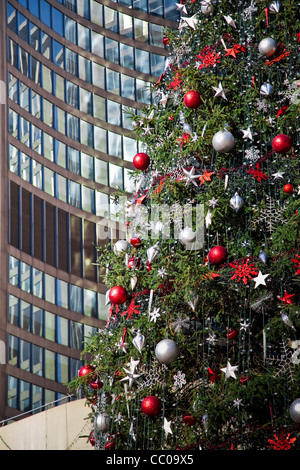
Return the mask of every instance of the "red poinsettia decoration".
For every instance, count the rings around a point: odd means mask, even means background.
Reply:
[[[179,88],[182,81],[181,79],[182,75],[178,75],[180,74],[177,72],[173,81],[172,81],[168,84],[167,89],[172,89],[177,90],[177,88]]]
[[[241,262],[235,261],[230,263],[229,265],[233,268],[234,268],[233,275],[231,278],[232,280],[235,279],[239,282],[242,280],[244,284],[247,284],[249,279],[251,279],[258,274],[257,269],[253,263],[249,263],[249,258],[245,258],[247,259],[243,259]]]
[[[260,170],[260,165],[258,162],[256,165],[256,169],[252,167],[251,166],[249,170],[247,170],[247,173],[251,174],[255,179],[255,177],[257,178],[259,182],[263,179],[266,180],[268,179],[268,176]]]
[[[296,258],[292,259],[291,261],[296,264],[295,268],[297,269],[295,275],[299,275],[300,273],[300,255],[296,254]]]
[[[213,67],[217,64],[215,63],[219,63],[219,59],[221,55],[221,53],[214,51],[210,52],[206,53],[208,54],[198,54],[197,57],[200,61],[202,63],[200,63],[198,68],[200,69],[205,68],[209,66],[213,66]]]
[[[271,447],[274,450],[289,450],[292,446],[296,440],[296,437],[290,438],[290,434],[289,434],[285,437],[283,432],[281,429],[279,436],[279,438],[275,433],[274,435],[274,439],[268,439],[268,441],[271,445],[267,447]]]

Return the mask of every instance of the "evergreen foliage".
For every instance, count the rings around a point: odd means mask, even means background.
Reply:
[[[141,235],[142,245],[137,248],[131,246],[126,254],[114,254],[114,243],[99,249],[99,265],[106,268],[104,280],[108,290],[114,286],[123,286],[128,292],[128,300],[120,305],[111,304],[109,317],[105,328],[90,338],[84,352],[85,360],[94,365],[94,371],[87,376],[75,378],[69,387],[83,389],[91,408],[91,418],[95,424],[96,448],[102,449],[112,441],[116,449],[235,449],[248,450],[272,448],[268,441],[281,429],[295,437],[291,449],[300,449],[299,424],[290,417],[290,407],[293,401],[300,398],[300,367],[292,357],[300,343],[299,288],[300,265],[299,220],[299,95],[300,91],[299,58],[300,38],[299,3],[291,0],[270,3],[267,10],[263,0],[228,0],[205,2],[185,0],[178,29],[167,31],[170,55],[164,72],[152,89],[156,102],[137,116],[133,115],[134,135],[152,161],[147,170],[132,173],[138,189],[124,212],[129,235]],[[186,205],[203,208],[204,239],[201,248],[190,249],[173,234],[181,223],[181,209]],[[161,364],[155,354],[156,345],[165,338],[173,339],[179,347],[179,358],[170,364]],[[223,129],[229,131],[235,138],[234,148],[226,153],[217,152],[212,145],[213,136]],[[164,230],[151,237],[151,213],[154,205],[164,207],[160,219],[162,228],[170,214],[170,237],[164,237]],[[156,417],[146,416],[141,409],[141,401],[149,395],[161,399],[162,409]],[[292,139],[292,147],[284,154],[273,151],[272,140],[281,133]],[[226,247],[228,257],[220,264],[212,264],[208,258],[210,249],[216,245]],[[276,40],[276,51],[270,58],[259,54],[259,42],[268,37]],[[196,110],[184,105],[184,95],[191,90],[199,91],[202,102]],[[130,360],[138,361],[132,386],[127,379]],[[244,203],[237,211],[231,207],[230,200],[237,191]],[[97,416],[107,413],[105,433],[98,429]],[[270,96],[261,95],[261,86],[267,83],[273,86],[274,92]],[[140,352],[133,342],[138,333],[144,335],[144,344]],[[158,255],[149,263],[147,249],[158,247]],[[90,385],[97,376],[104,386],[95,392]],[[193,167],[198,178],[189,183],[185,176]],[[220,82],[226,91],[224,97],[215,95]],[[140,262],[134,269],[127,266],[131,256]],[[188,415],[195,418],[195,424],[189,426],[183,418]],[[236,369],[228,378],[225,372],[228,363]],[[292,183],[293,193],[285,193],[284,185]],[[255,282],[259,274],[266,275],[263,283]],[[171,434],[164,429],[165,419],[170,423]],[[210,14],[203,14],[204,6],[213,7]],[[146,209],[148,225],[139,212]],[[191,228],[197,229],[194,209]],[[292,323],[291,327],[282,318],[283,313]],[[272,4],[279,5],[279,11],[272,12]]]

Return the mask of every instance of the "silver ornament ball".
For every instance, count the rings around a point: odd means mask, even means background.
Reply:
[[[281,2],[277,1],[272,2],[269,6],[269,9],[270,13],[278,13],[280,10],[281,6]]]
[[[108,432],[110,424],[111,419],[109,415],[106,413],[101,413],[97,415],[95,419],[95,427],[96,431],[103,433],[104,433]]]
[[[215,150],[220,153],[226,153],[230,151],[234,146],[235,145],[235,141],[233,136],[229,131],[223,130],[224,131],[220,131],[215,134],[212,140],[212,144]]]
[[[273,55],[276,52],[277,44],[275,40],[271,38],[267,37],[260,41],[258,48],[260,54],[265,57],[269,57]]]
[[[181,242],[184,244],[195,242],[196,234],[191,227],[186,227],[182,230],[181,231],[179,237]]]
[[[192,136],[192,129],[190,125],[186,123],[184,123],[183,126],[183,133]]]
[[[126,240],[120,240],[116,242],[114,246],[114,253],[117,255],[123,253],[124,253],[128,250],[129,244]]]
[[[201,3],[201,12],[205,15],[207,16],[212,13],[213,9],[213,5],[212,7],[210,0],[203,0]]]
[[[173,340],[169,339],[164,339],[157,344],[155,349],[155,353],[156,357],[161,363],[165,364],[169,364],[177,360],[177,359],[179,355],[179,348],[178,346]]]
[[[242,198],[241,198],[237,192],[236,192],[232,198],[230,200],[230,205],[236,212],[243,206],[244,202]]]
[[[294,400],[291,405],[290,408],[290,415],[292,419],[295,423],[300,423],[300,398],[299,398],[295,400]]]
[[[262,85],[260,89],[260,94],[264,96],[269,96],[273,95],[274,91],[274,87],[268,83],[266,83]]]

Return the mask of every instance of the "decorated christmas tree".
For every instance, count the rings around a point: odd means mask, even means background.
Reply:
[[[82,389],[90,405],[95,449],[136,450],[213,450],[300,449],[300,332],[299,299],[300,260],[299,225],[299,125],[300,83],[299,54],[300,42],[299,3],[293,0],[276,1],[268,4],[262,0],[187,0],[177,4],[181,17],[177,30],[166,31],[165,41],[170,53],[163,73],[153,87],[155,103],[133,118],[135,135],[141,150],[133,159],[136,194],[124,205],[124,194],[118,193],[116,201],[127,230],[124,238],[99,249],[99,263],[106,271],[104,278],[109,306],[109,317],[104,329],[90,338],[84,352],[86,365],[71,385]]]

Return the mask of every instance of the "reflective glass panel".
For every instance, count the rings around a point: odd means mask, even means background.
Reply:
[[[80,155],[79,151],[70,147],[68,147],[68,169],[74,173],[79,174],[80,174]]]
[[[128,68],[133,69],[135,68],[134,49],[133,47],[122,43],[120,43],[120,65],[121,65]]]
[[[103,36],[98,33],[94,31],[93,30],[91,34],[92,46],[92,53],[98,56],[103,58],[104,56],[104,41]]]
[[[60,11],[53,7],[52,8],[52,29],[57,33],[62,36],[64,35],[64,19],[63,15]]]
[[[78,57],[76,53],[67,48],[65,48],[65,67],[66,71],[76,76],[77,76]]]
[[[127,37],[133,38],[133,19],[131,16],[124,14],[120,12],[119,15],[119,34],[123,35]]]
[[[66,103],[78,109],[79,102],[78,93],[79,88],[78,85],[75,84],[67,80],[66,81]]]
[[[90,4],[91,14],[91,21],[101,26],[103,26],[103,6],[100,4],[95,0],[91,0]]]
[[[123,171],[122,167],[120,167],[111,163],[109,163],[109,171],[110,187],[123,189]]]
[[[10,143],[9,145],[9,170],[16,174],[19,174],[19,154],[18,149],[13,146]]]
[[[42,337],[43,335],[43,310],[35,306],[32,306],[32,333]]]
[[[19,302],[20,302],[18,298],[10,294],[8,294],[8,322],[16,326],[19,326]]]
[[[118,134],[116,134],[112,132],[108,132],[108,148],[109,146],[108,153],[111,155],[117,157],[122,158],[122,136]]]
[[[105,153],[107,152],[106,134],[106,130],[98,127],[96,126],[94,126],[94,146],[95,150],[97,150],[101,151]]]
[[[59,306],[67,309],[68,307],[68,283],[59,279],[57,279],[57,305]]]
[[[104,121],[106,121],[106,99],[98,95],[94,94],[94,117],[95,117]]]
[[[68,340],[68,320],[60,316],[57,316],[56,320],[58,321],[56,322],[57,328],[57,341],[58,343],[63,345],[68,346],[69,341]]]
[[[55,315],[47,311],[45,311],[45,339],[52,340],[50,341],[55,341]]]
[[[54,380],[56,379],[55,374],[55,353],[51,351],[47,350],[44,351],[45,357],[45,378],[49,379]]]
[[[35,375],[42,376],[43,374],[43,348],[40,347],[34,344],[32,344],[32,373],[37,374]]]
[[[105,185],[107,185],[107,162],[101,160],[96,158],[95,161],[95,181],[98,183]]]
[[[24,412],[30,410],[30,385],[29,383],[22,380],[19,381],[20,385],[20,394],[19,401],[20,405],[20,410]]]

